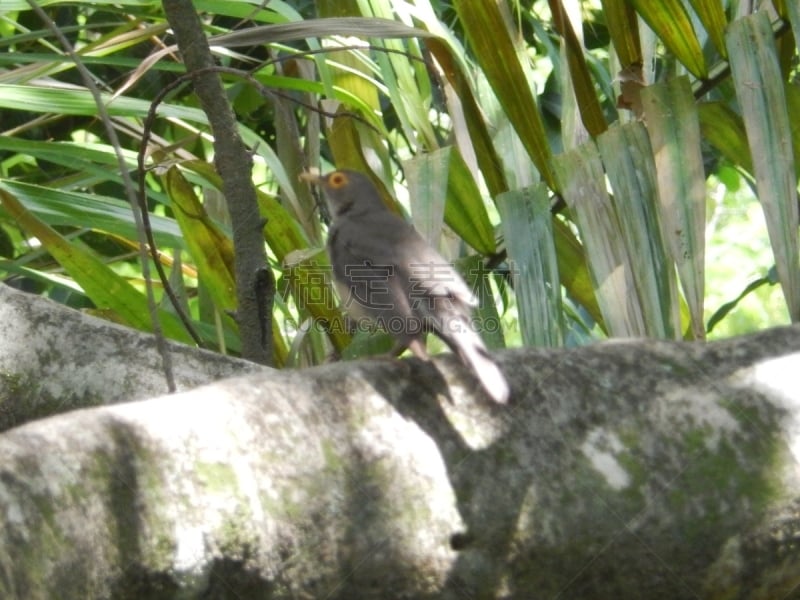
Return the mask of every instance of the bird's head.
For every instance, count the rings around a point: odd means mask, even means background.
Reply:
[[[385,210],[386,209],[375,186],[367,176],[359,172],[348,170],[337,170],[325,175],[320,175],[316,173],[306,172],[299,175],[302,179],[320,187],[324,194],[333,217],[335,219],[347,213],[352,216],[378,208]]]

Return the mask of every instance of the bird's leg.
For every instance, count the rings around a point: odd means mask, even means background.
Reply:
[[[406,340],[395,340],[394,344],[388,351],[372,355],[371,358],[381,360],[396,360],[405,350],[409,348],[409,342]]]
[[[408,348],[416,357],[426,361],[429,360],[429,356],[426,350],[424,339],[418,338],[409,339],[397,339],[393,347],[385,356],[393,358],[400,356]]]
[[[424,339],[419,338],[415,338],[408,342],[407,346],[412,352],[416,357],[424,361],[431,360],[427,352],[425,344]]]
[[[402,340],[396,340],[393,346],[386,355],[393,358],[399,357],[409,346],[409,342]]]

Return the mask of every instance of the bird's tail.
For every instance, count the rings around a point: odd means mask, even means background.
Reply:
[[[507,404],[510,391],[506,378],[495,363],[490,357],[479,335],[469,324],[461,321],[454,331],[449,331],[441,336],[444,340],[459,357],[464,364],[472,369],[488,394],[494,401],[500,404]]]

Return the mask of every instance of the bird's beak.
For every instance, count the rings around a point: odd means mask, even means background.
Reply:
[[[306,171],[299,174],[299,179],[314,185],[320,185],[321,181],[321,176],[318,170],[312,169],[313,170]]]

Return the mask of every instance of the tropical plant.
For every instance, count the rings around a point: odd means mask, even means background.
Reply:
[[[195,4],[218,66],[186,78],[165,11],[156,1],[80,2],[5,0],[0,7],[0,107],[3,113],[0,141],[0,266],[6,281],[147,331],[157,324],[167,337],[259,359],[242,339],[263,340],[263,326],[272,332],[272,361],[278,365],[313,365],[335,352],[352,357],[386,347],[376,336],[351,335],[330,289],[323,246],[325,228],[317,197],[296,176],[308,168],[348,167],[369,172],[389,202],[410,213],[419,229],[450,252],[483,301],[478,317],[491,347],[516,342],[515,326],[523,344],[560,345],[603,335],[704,338],[707,178],[733,166],[756,191],[766,219],[775,268],[791,321],[800,321],[797,184],[800,173],[800,88],[797,81],[800,9],[795,1],[765,2],[756,13],[740,1],[562,0],[505,3],[380,0],[304,3],[196,0]],[[220,77],[253,161],[252,180],[270,268],[260,275],[263,286],[277,285],[272,311],[254,304],[261,331],[246,324],[240,301],[253,295],[235,269],[249,253],[233,246],[242,225],[230,222],[220,159],[229,155],[208,129],[216,116],[201,109],[191,83],[201,76]],[[148,310],[147,287],[155,287],[156,310]],[[159,283],[150,271],[157,266],[167,271]],[[81,74],[90,71],[97,96]]]

